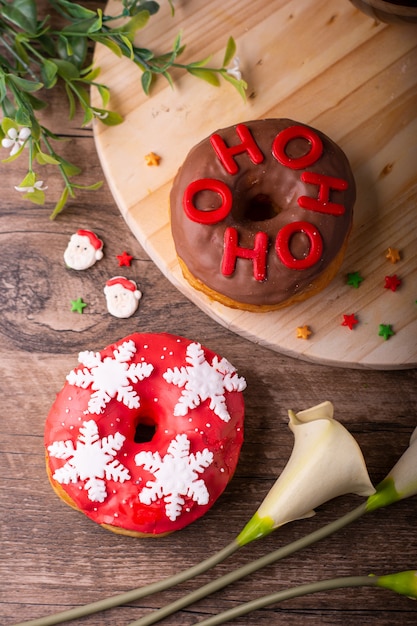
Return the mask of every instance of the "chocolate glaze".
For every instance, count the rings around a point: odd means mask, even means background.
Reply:
[[[294,170],[279,163],[272,153],[273,140],[281,130],[299,123],[288,119],[266,119],[244,122],[264,155],[263,163],[254,165],[246,152],[235,156],[239,171],[233,175],[227,172],[216,155],[208,137],[191,149],[174,181],[170,197],[172,234],[178,255],[192,275],[213,290],[239,303],[254,305],[277,305],[294,296],[310,289],[313,281],[332,263],[341,250],[351,228],[353,207],[356,195],[354,178],[347,158],[339,146],[320,131],[312,129],[323,141],[323,155],[305,170],[347,180],[348,186],[345,191],[331,190],[330,201],[345,205],[344,215],[336,216],[301,208],[296,200],[302,195],[317,198],[318,186],[300,181],[302,170]],[[318,229],[323,239],[323,251],[319,262],[304,271],[286,267],[277,256],[274,245],[277,233],[287,223],[300,220],[308,221]],[[212,178],[225,182],[233,192],[233,207],[225,219],[215,225],[206,225],[190,220],[183,209],[183,194],[191,182],[203,178]],[[256,232],[263,231],[269,235],[266,280],[259,281],[254,278],[252,260],[238,258],[235,271],[230,277],[220,273],[224,247],[224,232],[227,226],[235,227],[239,234],[239,246],[253,249]],[[195,195],[194,204],[200,211],[214,209],[221,204],[219,195],[208,190]],[[310,146],[305,138],[297,138],[289,141],[285,153],[292,158],[297,158],[309,152]],[[296,259],[308,255],[309,243],[305,235],[300,233],[292,236],[290,248]],[[241,143],[236,131],[236,125],[216,131],[229,147]]]

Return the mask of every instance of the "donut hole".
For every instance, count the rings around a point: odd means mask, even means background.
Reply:
[[[272,219],[280,212],[278,208],[267,194],[260,193],[250,199],[245,211],[244,218],[250,221],[256,222],[269,220]]]
[[[149,417],[140,417],[140,420],[137,424],[135,430],[134,438],[134,442],[139,444],[144,443],[150,442],[153,438],[156,432],[157,427],[153,419]]]

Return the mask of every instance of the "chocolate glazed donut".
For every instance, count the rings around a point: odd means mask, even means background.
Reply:
[[[320,131],[288,119],[267,119],[247,122],[217,131],[191,149],[175,178],[170,196],[171,228],[178,258],[185,277],[193,287],[228,306],[253,311],[266,311],[280,308],[307,298],[324,288],[336,274],[342,261],[352,223],[352,213],[356,195],[355,182],[347,157],[338,145]]]

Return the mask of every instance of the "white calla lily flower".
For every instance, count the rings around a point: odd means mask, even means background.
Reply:
[[[368,498],[368,510],[372,511],[417,494],[417,428],[415,428],[410,439],[409,446],[382,482],[377,485],[376,492]]]
[[[252,518],[238,536],[237,540],[240,546],[267,534],[286,523],[314,515],[314,508],[338,496],[349,493],[353,493],[364,496],[370,496],[375,490],[370,480],[362,453],[358,444],[346,428],[333,418],[333,405],[327,401],[297,414],[289,410],[290,426],[295,438],[292,454],[285,468]]]

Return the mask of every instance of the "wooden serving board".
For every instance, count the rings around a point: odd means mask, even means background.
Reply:
[[[417,26],[378,24],[354,8],[347,0],[229,0],[177,2],[174,18],[165,4],[141,33],[140,45],[162,52],[168,51],[180,29],[187,47],[180,60],[198,60],[213,52],[212,65],[221,65],[228,36],[236,38],[241,69],[249,87],[246,104],[227,82],[217,89],[183,72],[176,74],[173,89],[161,77],[149,98],[142,93],[139,71],[126,59],[117,59],[107,48],[97,47],[95,61],[101,68],[100,80],[111,89],[110,107],[124,115],[125,123],[111,128],[97,121],[94,129],[98,153],[114,198],[131,231],[166,277],[182,292],[213,319],[238,334],[286,355],[337,366],[399,369],[417,366]],[[320,294],[300,304],[276,312],[259,314],[236,311],[211,301],[184,282],[177,260],[169,226],[169,191],[176,172],[191,147],[216,129],[247,120],[268,117],[287,117],[316,126],[338,142],[350,158],[358,189],[354,226],[344,263],[336,279]],[[385,276],[396,274],[403,283],[395,292],[384,287]],[[402,258],[394,265],[385,258],[388,246],[399,249]],[[358,271],[363,279],[358,288],[347,285],[346,274]],[[395,334],[387,340],[379,335],[379,324],[391,324]],[[162,157],[159,166],[147,166],[144,156],[152,151]],[[344,314],[354,314],[359,321],[352,330],[342,324]],[[308,325],[312,333],[308,339],[297,338],[297,327]],[[110,0],[106,11],[119,13],[120,3]]]

